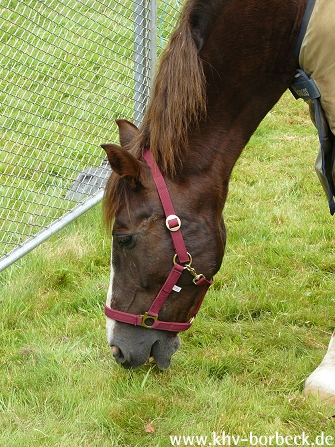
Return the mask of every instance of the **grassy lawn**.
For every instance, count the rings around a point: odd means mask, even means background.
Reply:
[[[99,205],[60,233],[2,273],[0,287],[0,381],[0,447],[70,447],[79,446],[166,447],[171,445],[170,436],[208,436],[207,442],[215,446],[212,432],[248,439],[251,431],[255,436],[300,436],[303,432],[313,443],[316,436],[335,435],[334,409],[301,394],[304,380],[322,359],[335,323],[334,314],[334,221],[329,214],[326,200],[313,168],[318,148],[316,132],[309,120],[307,108],[287,93],[261,124],[237,164],[232,177],[229,196],[224,213],[228,231],[227,250],[222,267],[192,328],[181,336],[183,345],[174,356],[169,370],[161,373],[153,366],[145,366],[135,371],[126,371],[114,364],[105,337],[103,305],[108,285],[110,240],[102,228]],[[252,445],[242,440],[239,445]]]

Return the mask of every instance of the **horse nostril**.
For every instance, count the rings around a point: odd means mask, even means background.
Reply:
[[[114,345],[112,346],[111,347],[112,354],[114,358],[118,358],[122,357],[122,352],[119,347],[118,347]]]

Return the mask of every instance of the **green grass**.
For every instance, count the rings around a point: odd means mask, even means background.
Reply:
[[[287,93],[261,124],[237,164],[232,177],[229,196],[224,213],[228,231],[227,250],[222,267],[192,328],[181,336],[183,345],[174,356],[169,370],[161,373],[154,366],[145,366],[135,371],[124,371],[113,362],[105,337],[103,305],[108,285],[110,240],[102,228],[99,205],[1,274],[0,289],[1,304],[0,441],[0,447],[70,447],[79,446],[166,447],[170,445],[170,435],[205,435],[211,438],[213,432],[248,437],[250,432],[259,436],[308,434],[312,440],[323,432],[327,435],[335,435],[334,409],[301,394],[304,380],[323,358],[334,324],[334,221],[328,213],[327,203],[312,167],[318,148],[316,132],[309,120],[307,109],[302,102],[297,102]],[[146,433],[149,423],[155,433]]]

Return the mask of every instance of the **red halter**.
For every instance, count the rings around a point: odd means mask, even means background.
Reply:
[[[173,259],[173,266],[171,271],[163,286],[158,293],[149,310],[143,315],[137,315],[112,309],[105,304],[105,315],[114,320],[151,329],[156,329],[177,332],[185,331],[190,327],[202,303],[206,293],[213,280],[207,280],[203,274],[197,274],[192,265],[192,256],[187,252],[182,234],[180,229],[181,225],[181,221],[176,214],[163,176],[152,156],[150,150],[146,150],[143,155],[144,158],[151,170],[164,211],[166,218],[166,225],[170,232],[176,254]],[[158,314],[165,301],[173,290],[180,291],[180,288],[176,284],[185,269],[193,276],[193,283],[198,286],[205,286],[204,290],[194,314],[193,318],[187,322],[170,322],[158,320]]]

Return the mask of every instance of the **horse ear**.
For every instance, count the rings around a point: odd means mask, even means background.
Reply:
[[[138,129],[135,125],[128,121],[123,119],[117,119],[116,122],[119,128],[119,137],[121,146],[126,148],[137,134],[138,133]]]
[[[126,150],[118,145],[110,144],[104,144],[100,146],[106,151],[107,157],[113,171],[119,175],[120,177],[124,177],[128,179],[132,187],[138,187],[140,183],[140,170],[141,166],[139,161],[131,154]]]
[[[219,1],[216,0],[211,2],[206,2],[200,1],[196,2],[194,7],[189,17],[189,22],[191,26],[191,30],[192,36],[199,52],[201,50],[207,39],[212,26],[213,21],[217,14],[216,8],[218,7]]]

